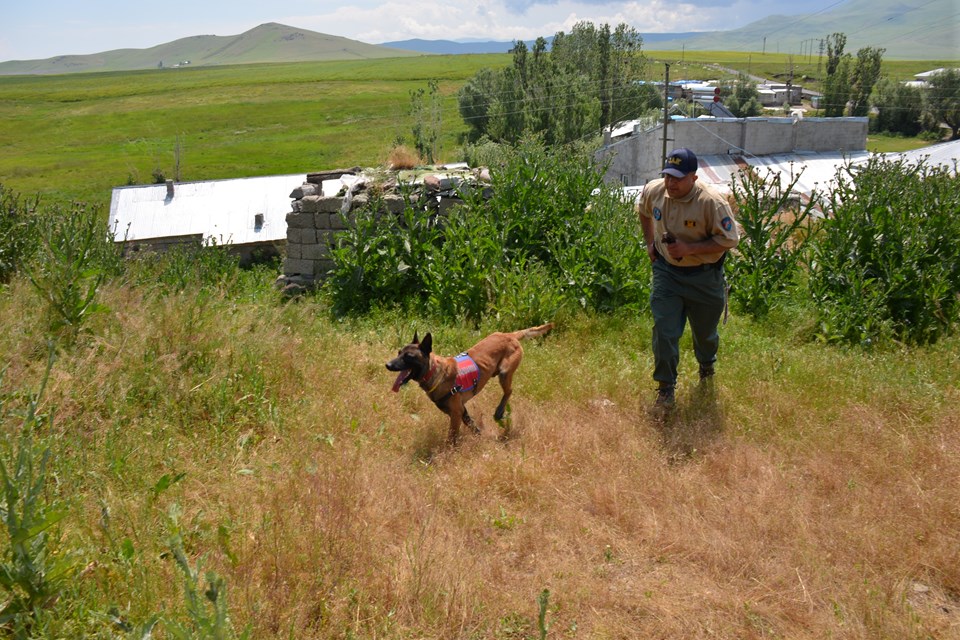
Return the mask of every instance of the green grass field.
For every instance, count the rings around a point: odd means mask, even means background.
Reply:
[[[465,129],[457,112],[455,91],[481,67],[504,61],[504,57],[472,56],[437,56],[424,58],[185,69],[40,77],[0,77],[0,135],[5,151],[0,158],[0,179],[10,187],[27,194],[39,192],[54,201],[77,199],[102,205],[109,204],[110,189],[126,183],[150,183],[155,170],[173,178],[176,146],[180,142],[180,178],[185,181],[308,172],[344,166],[380,164],[396,138],[410,138],[410,92],[425,87],[429,79],[438,80],[444,103],[443,155],[454,155],[459,134]]]

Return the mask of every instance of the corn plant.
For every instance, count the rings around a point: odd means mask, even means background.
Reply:
[[[463,320],[477,325],[494,299],[495,273],[506,267],[507,263],[500,232],[493,219],[462,207],[452,210],[443,225],[444,242],[433,254],[430,259],[424,261],[420,266],[430,308],[445,318]]]
[[[0,605],[0,629],[17,638],[29,638],[45,618],[68,586],[75,567],[74,555],[59,548],[57,535],[52,534],[56,526],[67,514],[67,510],[47,493],[46,483],[51,451],[35,442],[36,432],[53,421],[37,412],[54,359],[51,348],[45,375],[39,391],[31,395],[23,414],[19,437],[15,445],[5,441],[0,460],[0,517],[3,521],[3,546],[0,558],[0,587],[3,601]],[[8,417],[5,398],[0,394],[0,417]]]
[[[431,259],[440,236],[435,213],[421,207],[409,205],[398,215],[385,213],[382,199],[372,198],[369,204],[354,211],[352,219],[345,230],[337,234],[331,256],[334,262],[326,287],[333,300],[334,310],[341,314],[367,312],[374,306],[388,306],[402,304],[422,294],[422,270]]]
[[[808,232],[812,214],[818,203],[819,195],[815,192],[807,199],[801,198],[795,188],[804,171],[800,171],[787,179],[779,173],[771,172],[764,178],[749,172],[742,172],[733,180],[732,187],[738,209],[737,219],[742,229],[741,241],[728,263],[732,290],[731,301],[735,309],[757,318],[765,316],[778,301],[787,297],[789,287],[799,274],[805,245],[809,238]]]
[[[823,340],[869,345],[888,338],[910,344],[929,344],[956,329],[960,310],[960,219],[960,177],[945,168],[875,157],[862,166],[846,166],[840,170],[839,186],[830,193],[827,216],[813,242],[809,262],[809,291],[817,310],[819,335]]]
[[[619,190],[604,188],[599,190],[584,209],[571,216],[565,223],[550,230],[548,234],[550,253],[558,275],[570,301],[582,308],[606,312],[625,307],[639,309],[644,307],[649,296],[650,264],[636,215],[630,203],[624,202]]]

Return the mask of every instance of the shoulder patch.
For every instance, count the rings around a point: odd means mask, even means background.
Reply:
[[[731,216],[725,216],[721,221],[721,227],[726,231],[730,231],[733,226],[733,222]]]
[[[656,220],[660,220],[662,217],[662,213],[660,209],[661,208],[655,207],[653,209],[653,218]]]

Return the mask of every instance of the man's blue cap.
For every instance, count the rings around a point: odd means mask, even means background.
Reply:
[[[670,152],[666,159],[664,168],[661,172],[661,175],[668,174],[677,178],[682,178],[689,174],[697,171],[698,167],[698,161],[694,152],[686,148],[679,148]]]

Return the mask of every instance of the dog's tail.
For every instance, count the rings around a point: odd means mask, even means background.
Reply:
[[[522,339],[526,338],[539,337],[547,334],[555,325],[551,322],[542,325],[521,330],[512,333],[511,335],[517,339]]]

